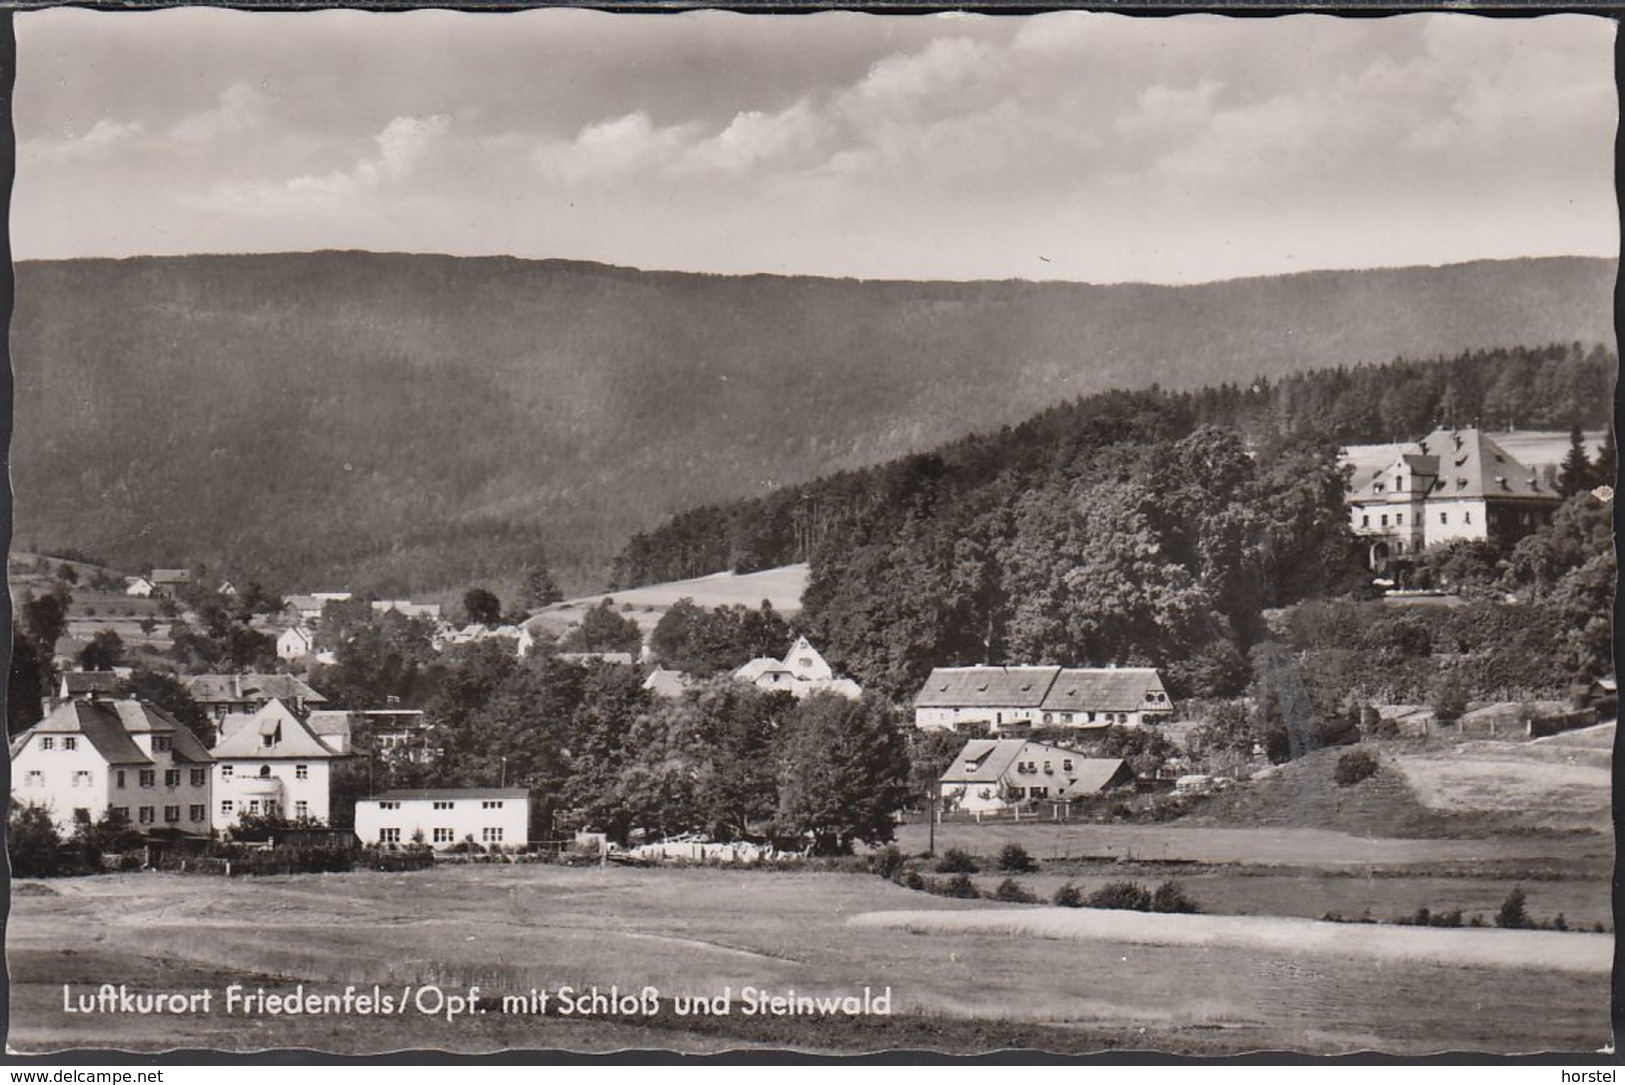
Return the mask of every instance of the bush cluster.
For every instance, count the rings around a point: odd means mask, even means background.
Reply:
[[[1340,786],[1352,786],[1374,775],[1378,771],[1379,763],[1375,755],[1369,751],[1361,748],[1357,748],[1345,752],[1340,755],[1334,771],[1334,780]]]
[[[1165,881],[1153,891],[1138,883],[1130,881],[1112,882],[1086,897],[1073,883],[1068,883],[1057,890],[1052,899],[1055,905],[1065,907],[1081,907],[1175,914],[1198,914],[1201,910],[1199,905],[1187,896],[1174,880]]]

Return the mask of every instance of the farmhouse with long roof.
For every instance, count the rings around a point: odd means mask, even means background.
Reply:
[[[953,729],[964,726],[997,732],[1014,727],[1047,726],[1083,728],[1156,723],[1172,718],[1173,704],[1156,669],[1135,667],[1065,668],[1058,666],[974,666],[935,668],[915,698],[915,723],[921,729]]]

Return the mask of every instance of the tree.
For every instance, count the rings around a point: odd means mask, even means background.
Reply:
[[[42,661],[35,643],[18,628],[13,628],[7,695],[7,714],[8,734],[14,736],[43,718],[42,701],[47,684],[42,680]]]
[[[891,709],[879,701],[852,702],[832,695],[816,695],[801,703],[788,717],[781,736],[778,817],[781,830],[809,838],[811,852],[820,855],[848,854],[856,840],[877,846],[893,839],[895,813],[905,801],[908,766],[904,745]]]
[[[483,587],[473,587],[464,594],[463,605],[468,621],[488,626],[501,625],[502,607],[499,597]]]
[[[29,635],[45,656],[50,657],[54,652],[56,643],[66,629],[68,603],[71,597],[65,591],[57,590],[36,598],[26,596],[23,603],[23,623]]]
[[[1526,929],[1535,926],[1526,909],[1527,894],[1519,887],[1515,887],[1504,900],[1497,913],[1495,923],[1497,927],[1509,929]]]
[[[50,877],[61,871],[60,851],[62,842],[48,810],[41,806],[31,803],[13,806],[8,818],[6,836],[11,875],[25,877]]]
[[[546,560],[543,556],[526,569],[522,583],[520,603],[524,608],[537,609],[563,600],[563,594]]]
[[[1560,467],[1558,481],[1559,492],[1567,499],[1590,488],[1593,476],[1593,466],[1586,453],[1583,431],[1577,421],[1570,431],[1570,448]]]
[[[599,606],[586,612],[580,624],[569,631],[559,644],[563,650],[593,653],[624,652],[637,656],[642,648],[642,633],[637,623],[614,612],[612,599],[605,597]]]
[[[68,562],[64,561],[58,567],[56,573],[56,578],[65,584],[71,585],[78,583],[79,577],[78,573],[74,566]]]
[[[80,666],[86,671],[100,671],[111,670],[123,664],[125,656],[125,647],[122,639],[115,630],[104,629],[97,632],[79,655]]]

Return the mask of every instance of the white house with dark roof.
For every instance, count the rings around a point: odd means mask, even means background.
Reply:
[[[332,764],[349,753],[346,740],[330,730],[324,737],[310,727],[303,714],[274,698],[250,715],[228,716],[223,722],[221,736],[211,752],[215,762],[212,826],[218,830],[229,830],[244,814],[326,823],[329,817]]]
[[[1065,668],[1058,666],[974,666],[934,668],[914,700],[915,722],[919,728],[944,730],[966,727],[997,732],[1015,727],[1048,726],[1083,728],[1158,723],[1171,718],[1174,707],[1157,670],[1137,667]]]
[[[946,808],[970,811],[991,811],[1028,801],[1066,801],[1096,794],[1134,780],[1133,772],[1122,758],[1095,758],[1076,750],[1020,739],[978,739],[969,741],[939,779],[940,798]]]
[[[277,654],[279,658],[289,662],[297,662],[315,653],[315,632],[304,625],[288,627],[278,637],[276,643]]]
[[[210,832],[211,755],[186,727],[156,705],[136,701],[75,699],[64,702],[10,742],[13,805],[32,804],[48,808],[59,833],[72,833],[77,810],[96,822],[113,810],[125,816],[132,827],[145,832],[166,831],[201,835]]]
[[[1348,499],[1353,530],[1366,544],[1370,568],[1380,572],[1395,564],[1403,564],[1430,547],[1462,540],[1484,540],[1507,546],[1548,522],[1563,497],[1542,481],[1538,473],[1516,460],[1493,440],[1476,428],[1439,428],[1358,483]]]
[[[420,842],[442,850],[470,840],[481,846],[524,847],[528,842],[530,795],[525,788],[472,788],[468,789],[430,789],[389,791],[357,802],[355,810],[355,834],[366,845],[399,846]]]
[[[749,683],[765,691],[786,691],[800,699],[822,692],[835,694],[851,700],[861,699],[862,689],[853,679],[836,676],[832,667],[804,636],[798,636],[782,660],[769,657],[758,657],[747,662],[731,673],[735,680]]]

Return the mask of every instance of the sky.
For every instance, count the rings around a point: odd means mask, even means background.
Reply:
[[[726,14],[243,12],[203,9],[132,13],[62,9],[17,13],[18,71],[14,108],[18,161],[10,221],[16,259],[340,249],[582,259],[646,268],[879,278],[1195,282],[1258,274],[1563,254],[1618,256],[1612,147],[1617,119],[1611,21],[1573,14],[1507,20],[1448,13],[1359,20],[1307,14],[1274,19],[1057,13],[1027,17]]]

